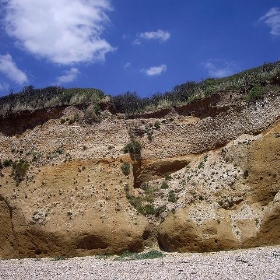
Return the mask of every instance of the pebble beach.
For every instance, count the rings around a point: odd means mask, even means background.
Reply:
[[[272,247],[266,247],[241,250],[216,252],[212,253],[164,253],[163,257],[152,259],[129,259],[113,256],[106,258],[95,256],[78,258],[60,259],[49,258],[37,259],[22,259],[0,260],[0,280],[13,279],[17,280],[24,279],[69,279],[73,280],[84,279],[106,279],[110,280],[133,279],[219,279],[280,279],[280,246],[274,246]]]

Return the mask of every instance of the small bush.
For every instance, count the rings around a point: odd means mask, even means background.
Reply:
[[[130,203],[135,209],[141,213],[142,213],[142,201],[141,197],[136,197],[127,193],[127,197]]]
[[[140,143],[134,140],[132,140],[132,141],[125,145],[124,150],[123,148],[124,152],[125,153],[136,154],[140,155],[141,154],[141,150],[142,148]]]
[[[158,129],[156,130],[160,129],[160,125],[159,121],[156,121],[154,125],[155,129]]]
[[[13,170],[12,171],[12,175],[15,180],[17,184],[18,185],[24,178],[28,170],[29,166],[28,162],[21,159],[19,162],[14,162],[12,166]]]
[[[168,201],[174,203],[178,200],[178,199],[175,194],[173,190],[169,192],[168,197]]]
[[[139,212],[144,215],[155,215],[156,213],[156,211],[153,205],[151,204],[147,204],[139,208]]]
[[[60,155],[63,154],[64,150],[63,147],[60,147],[58,148],[53,152]]]
[[[161,189],[168,189],[169,187],[169,186],[165,180],[161,185]]]
[[[171,180],[172,178],[173,177],[169,174],[165,176],[165,180]]]
[[[246,179],[249,175],[249,171],[247,170],[245,170],[243,174],[243,178]]]
[[[10,159],[7,159],[3,161],[3,165],[4,167],[8,167],[12,165],[13,163],[14,162]]]
[[[70,125],[74,123],[79,120],[79,115],[77,114],[75,114],[74,117],[69,120],[68,123]]]
[[[264,89],[260,86],[254,86],[250,91],[247,96],[246,98],[248,101],[252,100],[256,100],[261,99],[264,92]]]
[[[119,256],[114,259],[114,261],[128,261],[135,260],[148,259],[161,258],[165,256],[162,252],[155,250],[151,250],[151,251],[144,253],[134,253],[127,251],[124,252]]]
[[[199,169],[204,168],[204,162],[200,162],[198,166]]]
[[[123,174],[127,176],[130,174],[130,164],[128,162],[124,162],[121,167]]]
[[[129,199],[130,194],[129,196],[129,185],[126,184],[124,187],[127,199],[128,197]]]

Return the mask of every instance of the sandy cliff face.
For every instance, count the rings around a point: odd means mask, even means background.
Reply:
[[[83,111],[75,107],[61,108],[49,112],[43,123],[37,123],[32,115],[32,126],[28,126],[28,114],[24,114],[24,128],[18,120],[12,130],[13,118],[1,121],[0,158],[4,164],[0,179],[0,256],[7,257],[79,255],[119,253],[126,250],[138,251],[147,246],[159,246],[166,251],[205,251],[229,249],[280,243],[280,202],[279,198],[280,182],[280,97],[271,95],[264,100],[249,104],[241,100],[231,100],[230,95],[216,96],[188,106],[166,110],[129,119],[103,111],[101,123],[86,124]],[[124,154],[123,147],[132,140],[142,144],[141,154],[134,155]],[[8,160],[15,162],[21,159],[29,165],[25,174],[19,174],[15,164],[8,165]]]
[[[174,212],[169,214],[159,227],[159,242],[164,249],[171,251],[205,251],[240,248],[265,245],[279,244],[279,198],[280,142],[277,136],[280,129],[280,122],[276,124],[261,134],[255,136],[243,135],[235,140],[230,142],[224,147],[214,152],[207,152],[208,156],[200,170],[196,170],[196,166],[192,166],[191,170],[186,171],[188,175],[177,173],[179,177],[195,187],[187,186],[187,192],[196,195],[199,199],[191,198],[192,202],[185,203]]]

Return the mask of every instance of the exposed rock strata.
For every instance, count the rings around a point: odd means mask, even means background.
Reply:
[[[164,116],[152,115],[127,120],[119,115],[113,115],[108,111],[102,112],[102,122],[89,125],[83,121],[83,112],[80,108],[69,107],[52,116],[47,116],[46,121],[28,129],[19,127],[11,132],[7,125],[1,126],[0,142],[1,146],[0,157],[2,161],[10,159],[14,161],[21,159],[27,160],[30,166],[24,180],[17,183],[13,176],[13,168],[9,166],[1,169],[0,186],[0,257],[78,255],[119,253],[126,250],[137,251],[157,243],[166,251],[207,251],[276,244],[280,244],[280,213],[279,209],[280,169],[280,97],[271,95],[265,99],[251,104],[233,101],[227,96],[215,96],[203,102],[199,101],[197,109],[192,109],[188,106],[164,112]],[[123,152],[123,148],[130,141],[131,131],[142,146],[141,157],[133,158]],[[130,175],[124,175],[122,168],[124,162],[129,164]],[[71,125],[63,121],[79,115],[79,120]],[[146,217],[138,212],[145,211]]]

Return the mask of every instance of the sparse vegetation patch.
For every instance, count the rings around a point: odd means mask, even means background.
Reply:
[[[12,167],[12,176],[16,182],[17,185],[23,180],[27,172],[29,167],[29,163],[28,162],[24,160],[20,160],[20,161],[13,162]]]
[[[130,174],[130,163],[126,162],[124,162],[121,167],[123,174],[127,176]]]
[[[151,251],[143,253],[134,253],[127,251],[126,251],[119,256],[114,259],[114,261],[129,261],[133,260],[150,259],[161,258],[165,256],[161,251],[153,250],[151,250]]]

